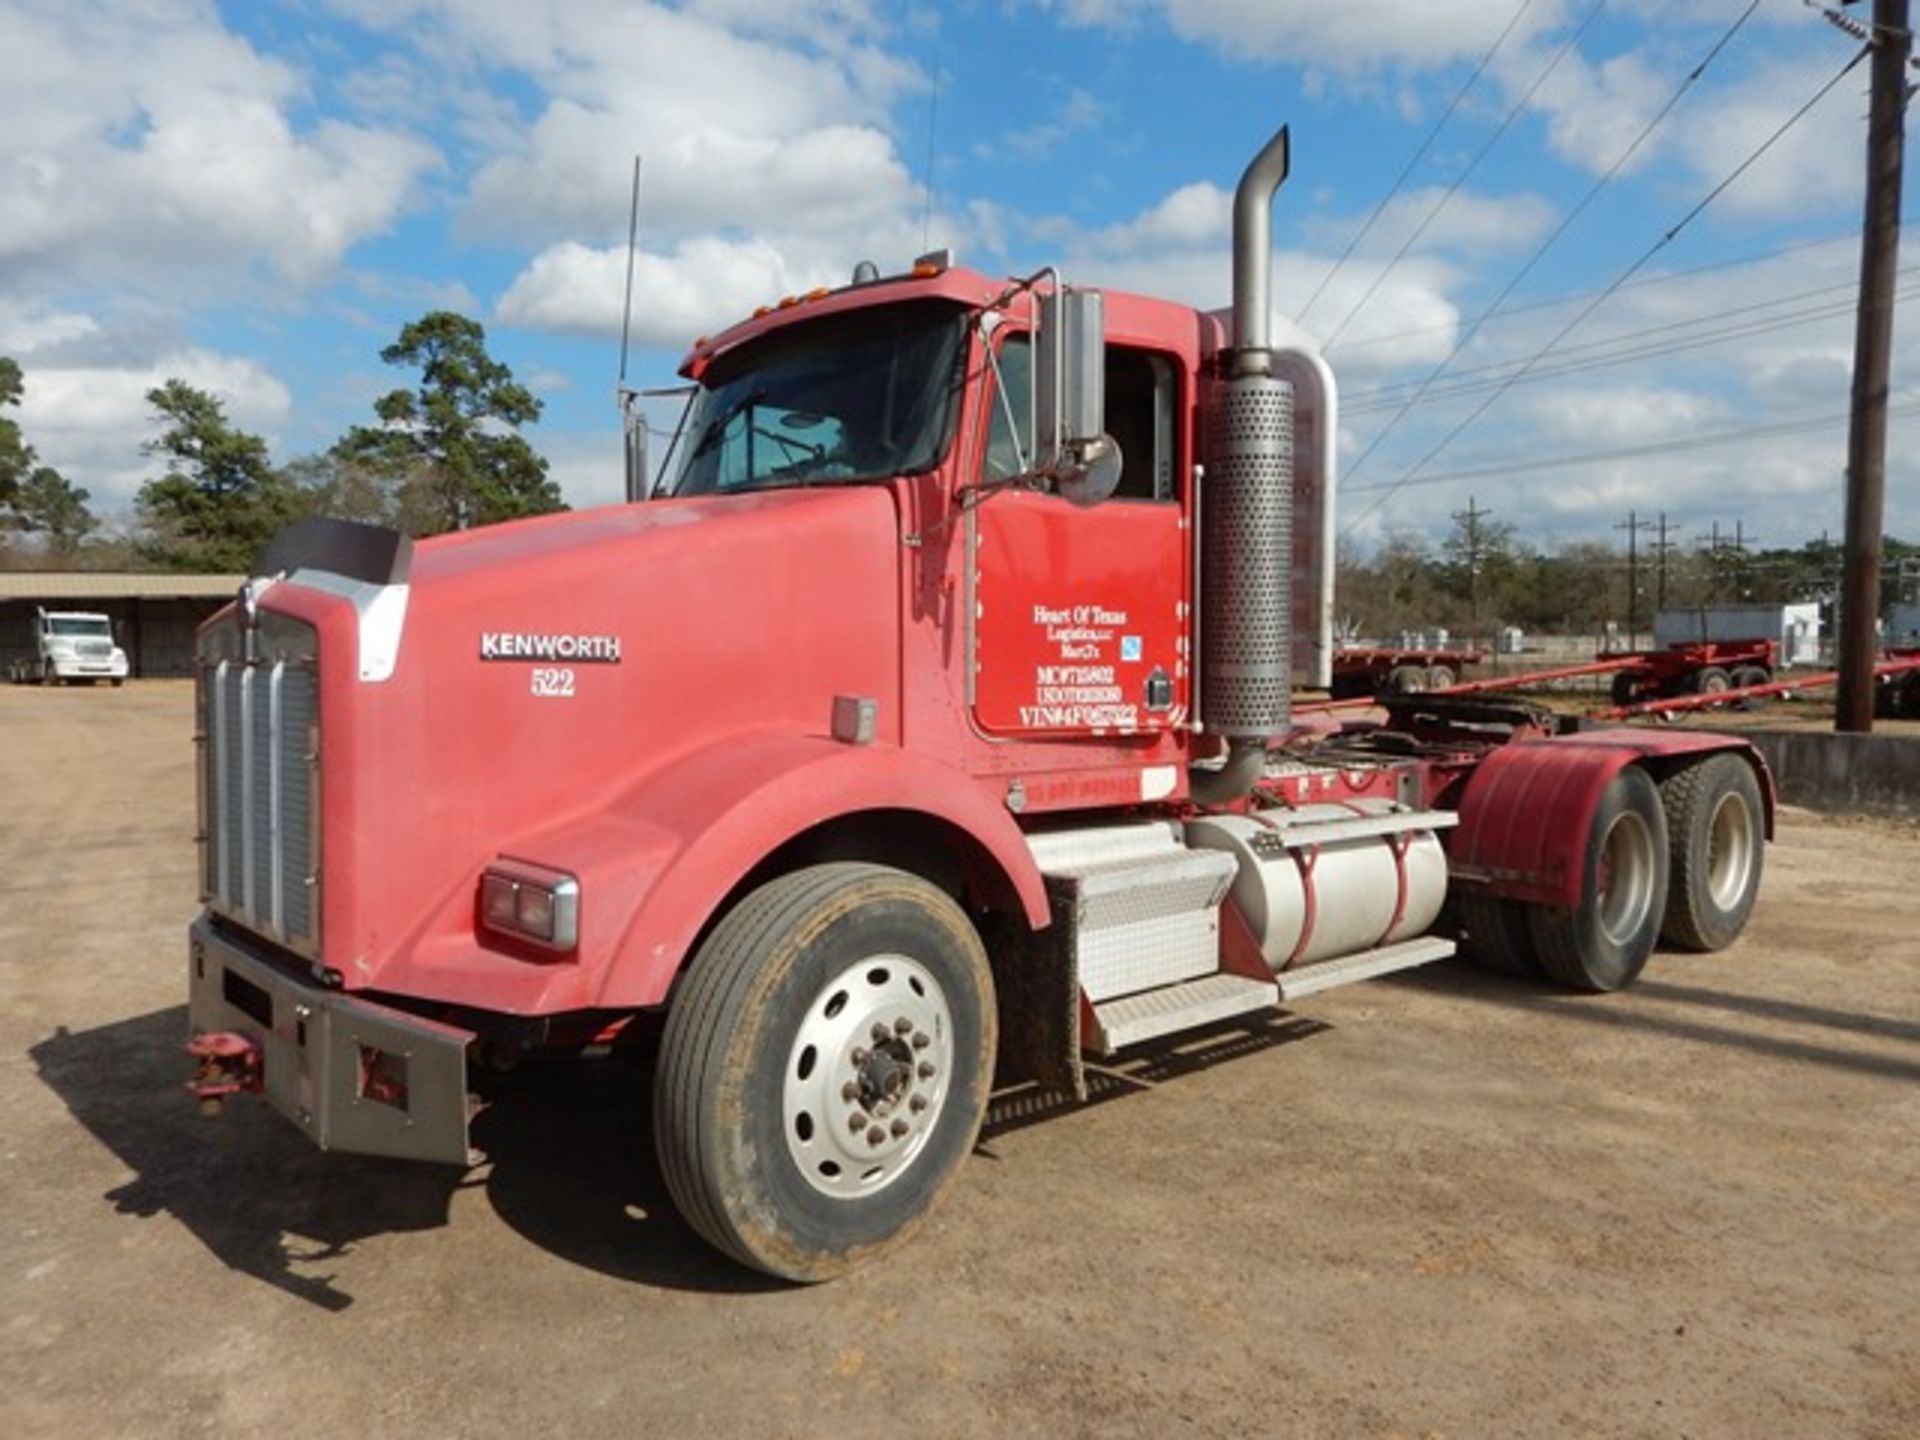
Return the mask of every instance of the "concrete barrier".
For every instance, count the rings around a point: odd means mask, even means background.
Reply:
[[[1734,732],[1755,745],[1772,769],[1782,802],[1820,811],[1901,816],[1920,816],[1920,738],[1874,734],[1865,735],[1809,731],[1741,730]]]

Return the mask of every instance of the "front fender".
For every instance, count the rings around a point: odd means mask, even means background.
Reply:
[[[634,863],[651,868],[615,941],[597,1001],[610,1009],[656,1004],[664,999],[688,950],[723,898],[760,862],[786,842],[823,822],[872,810],[908,811],[947,822],[974,838],[1000,868],[1034,928],[1050,920],[1044,885],[1020,830],[1004,807],[962,772],[891,747],[849,745],[818,737],[774,736],[724,743],[680,761],[619,798],[613,806],[628,834],[647,833],[654,842]]]
[[[1482,893],[1548,905],[1573,906],[1579,903],[1588,833],[1606,787],[1629,765],[1644,764],[1657,775],[1710,753],[1739,752],[1754,768],[1762,790],[1767,837],[1773,834],[1774,794],[1770,775],[1756,749],[1738,738],[1701,732],[1619,728],[1515,742],[1490,755],[1469,778],[1458,807],[1460,822],[1448,835],[1449,867],[1454,882]]]

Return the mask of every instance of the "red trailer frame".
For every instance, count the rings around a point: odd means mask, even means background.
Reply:
[[[1485,651],[1475,648],[1431,647],[1342,647],[1334,653],[1330,694],[1334,700],[1369,698],[1380,693],[1414,693],[1455,689],[1464,670],[1485,659]]]

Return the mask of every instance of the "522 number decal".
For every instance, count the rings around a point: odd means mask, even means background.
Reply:
[[[532,696],[544,698],[572,698],[575,693],[575,672],[572,668],[556,667],[534,667],[530,673],[530,688]]]

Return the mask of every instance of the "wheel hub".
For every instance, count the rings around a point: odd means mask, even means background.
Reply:
[[[890,1037],[870,1050],[864,1064],[856,1065],[860,1103],[877,1118],[885,1118],[913,1087],[913,1054],[905,1041]]]
[[[809,1006],[792,1044],[783,1090],[783,1117],[789,1154],[812,1188],[837,1198],[856,1198],[881,1189],[909,1169],[939,1122],[946,1098],[953,1053],[952,1024],[945,996],[929,971],[908,956],[884,955],[862,960],[828,982]]]

